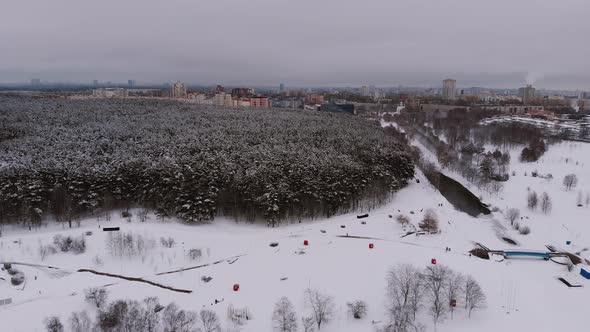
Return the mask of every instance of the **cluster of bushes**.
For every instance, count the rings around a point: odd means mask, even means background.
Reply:
[[[24,283],[25,279],[25,276],[23,272],[19,270],[12,267],[12,264],[8,263],[4,263],[2,269],[6,271],[11,277],[11,284],[14,286],[18,286]]]
[[[76,254],[80,254],[86,252],[86,241],[84,235],[81,235],[77,237],[67,236],[63,236],[58,234],[54,236],[53,240],[53,244],[63,252],[72,252]]]
[[[403,187],[414,174],[413,163],[405,148],[392,136],[386,135],[378,123],[350,116],[307,111],[269,110],[240,111],[166,101],[140,100],[35,100],[28,98],[2,97],[0,101],[0,121],[12,134],[0,137],[0,222],[14,222],[39,223],[44,214],[53,214],[58,221],[71,221],[84,214],[137,204],[156,210],[159,214],[176,216],[188,221],[212,220],[217,214],[250,219],[264,218],[273,224],[287,218],[329,216],[362,206],[371,207],[384,202],[392,192]]]
[[[161,305],[156,297],[149,297],[140,302],[127,300],[119,300],[109,304],[103,303],[99,309],[93,321],[86,311],[72,313],[68,321],[69,331],[76,332],[99,331],[134,331],[157,332],[191,332],[195,331],[210,332],[221,332],[219,319],[215,312],[205,309],[198,312],[181,310],[173,303],[166,306]],[[46,319],[45,325],[48,332],[64,332],[64,325],[58,317],[53,316]]]

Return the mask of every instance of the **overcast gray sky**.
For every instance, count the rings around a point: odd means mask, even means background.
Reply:
[[[94,79],[116,81],[135,79],[139,82],[183,81],[204,84],[238,84],[304,86],[332,85],[337,86],[369,84],[382,85],[437,85],[443,77],[456,77],[460,86],[477,85],[503,87],[523,85],[528,72],[539,87],[590,90],[590,0],[104,0],[96,1],[74,0],[5,0],[0,11],[0,82],[21,82],[36,78],[52,81],[90,81]]]

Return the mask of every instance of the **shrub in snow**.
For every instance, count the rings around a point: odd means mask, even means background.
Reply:
[[[5,270],[11,270],[12,266],[11,263],[4,263],[3,266]]]
[[[174,247],[175,243],[175,241],[172,237],[164,238],[166,237],[161,237],[160,240],[161,245],[166,248],[170,248]]]
[[[72,252],[76,254],[80,254],[85,252],[86,248],[86,244],[85,237],[82,235],[75,238],[71,236],[63,236],[58,234],[54,236],[53,241],[54,245],[58,248],[63,252]]]
[[[103,307],[107,300],[108,294],[107,290],[103,288],[89,288],[84,291],[85,295],[85,301],[88,303],[94,304],[97,308],[99,308]]]
[[[41,261],[43,261],[50,255],[57,253],[57,252],[56,248],[50,245],[46,245],[40,244],[38,251],[41,259]]]
[[[200,249],[190,249],[188,252],[188,256],[191,260],[196,261],[194,260],[199,260],[202,256],[202,250]]]
[[[297,332],[297,318],[294,309],[293,305],[287,297],[282,297],[275,305],[272,316],[273,326],[274,330],[280,332]]]
[[[62,332],[64,331],[64,327],[60,320],[57,316],[54,316],[47,318],[45,322],[45,327],[47,332]]]
[[[410,218],[402,214],[398,214],[396,218],[397,222],[401,225],[404,226],[410,223]]]
[[[92,260],[93,265],[99,267],[103,266],[104,263],[101,257],[97,255],[95,255]]]
[[[421,229],[428,232],[437,232],[438,230],[438,218],[436,214],[433,210],[430,209],[426,211],[423,219],[419,224],[420,229]]]
[[[519,229],[519,233],[522,235],[526,235],[530,234],[530,228],[528,226],[524,226]]]
[[[137,215],[140,221],[141,222],[145,222],[149,219],[148,214],[148,210],[146,209],[140,209]]]
[[[121,213],[121,217],[124,218],[130,218],[132,217],[132,213],[129,211],[122,211]]]
[[[367,304],[363,301],[357,300],[357,301],[350,303],[347,304],[349,308],[350,313],[354,319],[361,319],[365,317],[367,313]]]
[[[14,273],[11,277],[11,284],[15,286],[18,286],[24,283],[25,279],[25,276],[23,272],[14,269],[10,270],[10,271]]]

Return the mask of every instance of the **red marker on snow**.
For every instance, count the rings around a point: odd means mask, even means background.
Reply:
[[[374,248],[374,244],[372,243],[369,244],[369,249],[373,249]]]
[[[436,259],[435,258],[431,259],[431,261],[432,265],[436,265],[437,263]]]
[[[233,289],[236,293],[238,291],[240,287],[239,284],[235,284],[233,285]]]
[[[310,245],[309,244],[308,240],[304,240],[304,243],[302,243],[306,246]]]

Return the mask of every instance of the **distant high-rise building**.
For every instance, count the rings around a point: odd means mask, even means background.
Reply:
[[[533,88],[530,84],[525,87],[519,88],[519,95],[521,98],[524,105],[532,103],[535,99],[535,88]]]
[[[217,94],[222,93],[223,93],[225,89],[224,86],[220,85],[217,85],[215,89],[215,91]]]
[[[93,85],[94,87],[98,87],[99,83],[99,81],[97,80],[93,80]]]
[[[279,88],[279,93],[283,93],[285,91],[285,87],[284,83],[280,83]]]
[[[456,80],[452,79],[447,79],[443,80],[443,85],[442,94],[444,99],[449,100],[455,100],[456,98]]]
[[[171,97],[174,98],[186,98],[187,96],[186,88],[184,84],[180,82],[177,82],[173,84],[171,88]]]
[[[31,86],[36,87],[40,86],[41,84],[41,80],[39,79],[32,79],[31,82]]]
[[[361,95],[365,96],[369,96],[370,95],[370,91],[369,87],[368,87],[364,85],[364,86],[361,87]]]
[[[131,89],[135,88],[136,82],[135,80],[128,80],[128,88]]]

